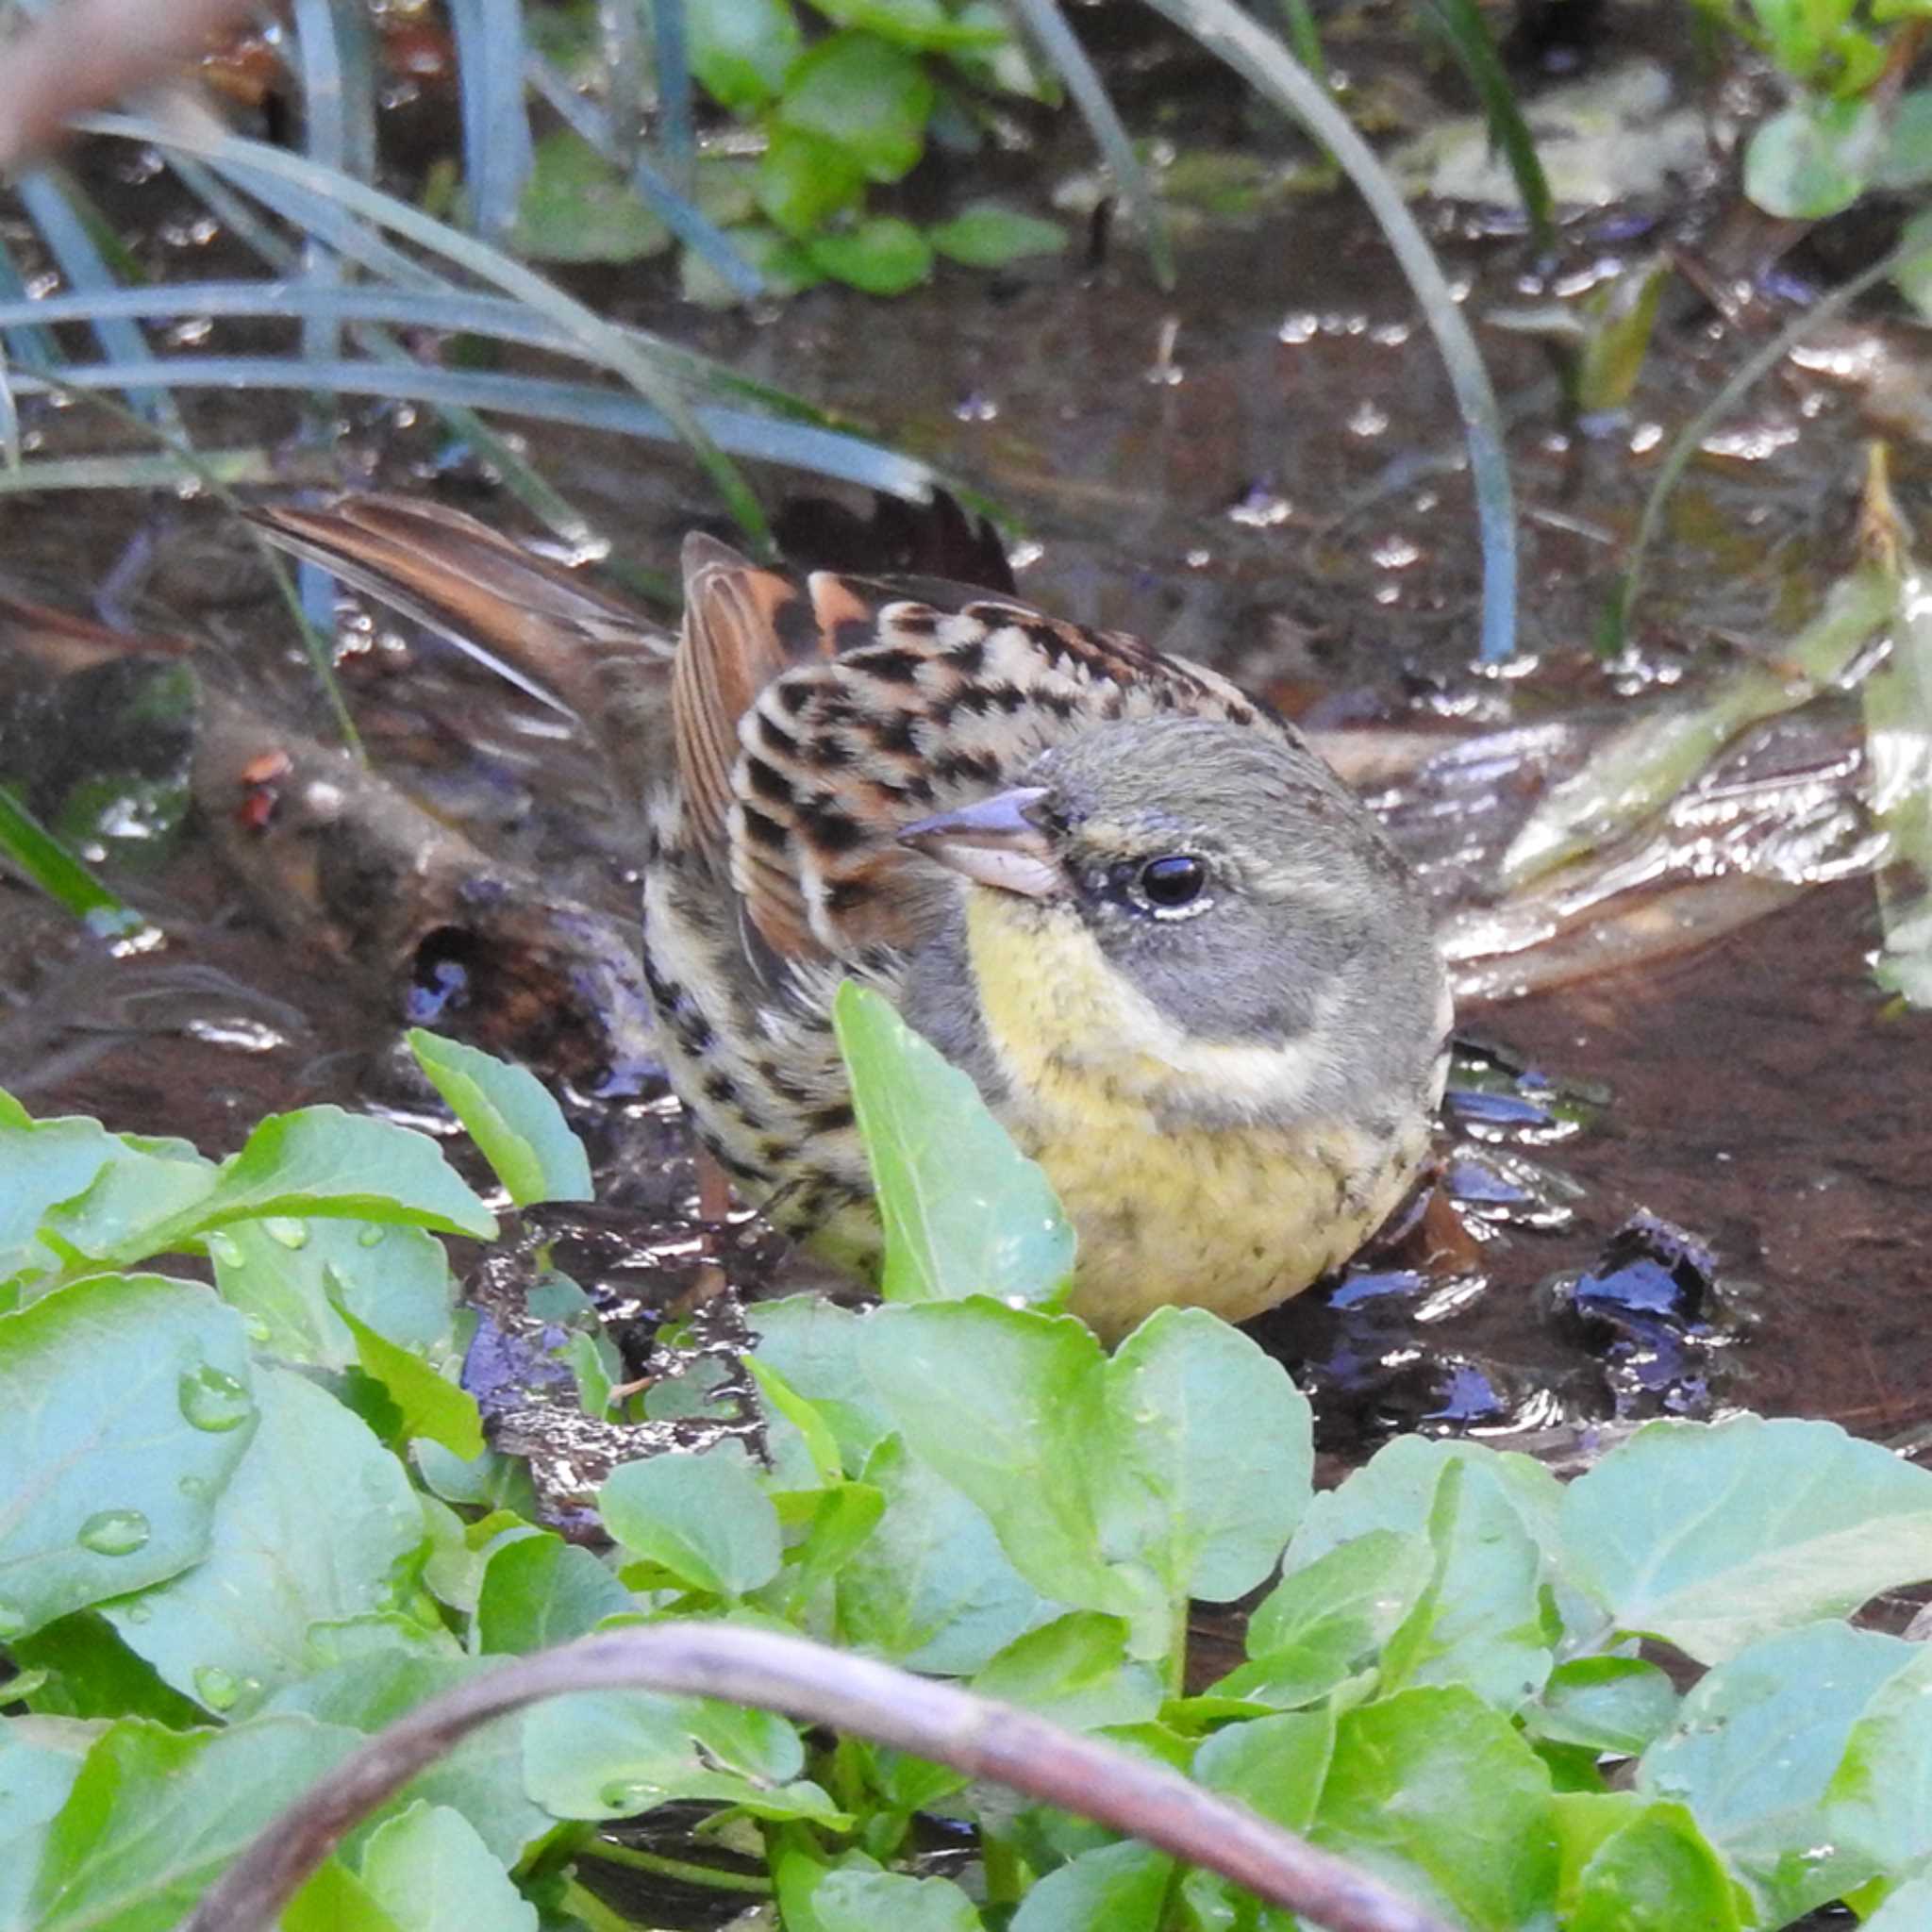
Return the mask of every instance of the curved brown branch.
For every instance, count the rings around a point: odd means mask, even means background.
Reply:
[[[479,1724],[554,1694],[627,1687],[713,1696],[861,1735],[1096,1820],[1221,1874],[1327,1932],[1447,1932],[1441,1922],[1348,1863],[1166,1770],[1008,1706],[796,1638],[717,1624],[673,1623],[607,1632],[520,1660],[431,1700],[371,1740],[282,1813],[205,1896],[182,1932],[265,1932],[299,1887],[353,1825]]]

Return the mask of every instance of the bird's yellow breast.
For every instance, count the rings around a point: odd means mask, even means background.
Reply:
[[[1111,967],[1078,919],[1004,894],[974,889],[967,907],[969,951],[987,1033],[1009,1093],[1001,1116],[1023,1148],[1041,1164],[1078,1230],[1074,1309],[1108,1341],[1165,1303],[1195,1304],[1240,1322],[1293,1294],[1349,1256],[1398,1203],[1426,1150],[1426,1123],[1406,1120],[1392,1141],[1374,1140],[1350,1122],[1309,1120],[1292,1106],[1318,1041],[1280,1048],[1208,1041],[1180,1032]],[[1240,1102],[1234,1124],[1185,1124],[1191,1111],[1224,1117],[1229,1098]]]

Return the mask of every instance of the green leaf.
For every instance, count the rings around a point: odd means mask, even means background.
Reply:
[[[45,1679],[37,1690],[25,1690],[17,1680],[8,1686],[8,1694],[19,1694],[36,1714],[84,1719],[150,1718],[175,1730],[192,1728],[205,1721],[204,1710],[162,1682],[151,1664],[129,1650],[97,1610],[70,1615],[6,1646],[14,1663],[24,1672],[39,1672]]]
[[[222,1498],[206,1558],[186,1574],[135,1595],[123,1596],[103,1610],[128,1647],[153,1663],[164,1681],[210,1710],[234,1717],[251,1710],[274,1689],[302,1676],[311,1668],[308,1641],[311,1624],[393,1607],[401,1568],[425,1540],[422,1514],[402,1467],[343,1406],[293,1372],[257,1367],[255,1379],[261,1423]]]
[[[728,227],[725,234],[736,251],[760,276],[763,286],[760,298],[786,298],[820,282],[823,278],[804,245],[791,235],[759,222]],[[708,260],[687,247],[680,258],[680,293],[685,300],[711,308],[728,308],[749,300],[743,289],[726,279]],[[794,206],[785,199],[793,185],[781,165],[767,185],[782,206]],[[758,198],[765,191],[762,160],[755,166],[755,177],[750,190],[755,207],[763,205]]]
[[[1738,1932],[1740,1922],[1733,1885],[1720,1857],[1702,1837],[1690,1812],[1677,1804],[1658,1803],[1648,1806],[1602,1842],[1581,1871],[1575,1905],[1563,1920],[1567,1932],[1681,1932],[1693,1925],[1700,1932]]]
[[[337,1309],[353,1336],[359,1363],[364,1372],[382,1385],[401,1418],[401,1437],[432,1440],[465,1460],[482,1454],[486,1446],[478,1406],[471,1393],[439,1373],[432,1364],[377,1332],[344,1305]]]
[[[550,1700],[527,1713],[525,1736],[525,1789],[556,1817],[600,1820],[639,1814],[678,1798],[739,1805],[757,1818],[815,1821],[840,1830],[851,1825],[818,1786],[800,1777],[804,1751],[793,1726],[773,1713],[738,1709],[712,1700],[625,1691],[574,1694]]]
[[[1174,1859],[1146,1844],[1129,1841],[1089,1849],[1049,1874],[1032,1887],[1010,1922],[1009,1932],[1159,1932]],[[877,1932],[877,1921],[867,1931]]]
[[[1833,1621],[1812,1624],[1759,1642],[1714,1668],[1688,1691],[1676,1722],[1646,1750],[1636,1773],[1639,1791],[1688,1805],[1703,1832],[1759,1892],[1771,1923],[1784,1924],[1870,1878],[1875,1867],[1840,1851],[1824,1812],[1825,1795],[1860,1716],[1881,1687],[1920,1653],[1917,1645]]]
[[[788,0],[685,0],[687,57],[691,73],[720,105],[741,114],[760,108],[781,93],[792,66],[803,50],[804,40]]]
[[[1889,1894],[1878,1910],[1863,1922],[1862,1932],[1922,1932],[1932,1920],[1932,1874],[1914,1878]]]
[[[476,1637],[483,1653],[520,1653],[539,1650],[590,1633],[604,1618],[634,1611],[638,1604],[593,1552],[567,1543],[553,1534],[540,1532],[502,1543],[491,1553],[484,1571],[476,1612]]]
[[[418,1027],[407,1036],[416,1059],[485,1157],[518,1208],[549,1201],[590,1201],[594,1194],[589,1161],[581,1141],[570,1128],[556,1100],[527,1069]]]
[[[898,1438],[881,1441],[865,1466],[864,1479],[884,1496],[884,1511],[871,1536],[838,1574],[838,1626],[842,1642],[913,1670],[938,1674],[966,1675],[980,1668],[1028,1627],[1051,1614],[1044,1600],[1008,1559],[985,1513],[924,1462],[909,1455]]]
[[[0,1641],[18,1637],[72,1611],[177,1574],[208,1552],[214,1507],[248,1449],[258,1420],[242,1323],[197,1284],[139,1275],[101,1276],[58,1291],[0,1322]]]
[[[1932,88],[1920,87],[1902,92],[1894,106],[1888,132],[1885,150],[1874,175],[1875,185],[1897,191],[1922,186],[1932,180]]]
[[[1237,1798],[1262,1816],[1297,1833],[1307,1833],[1314,1820],[1335,1750],[1337,1717],[1332,1707],[1291,1712],[1228,1724],[1206,1740],[1197,1750],[1191,1774],[1197,1783]]]
[[[558,128],[538,141],[508,239],[510,247],[519,255],[532,259],[574,263],[627,263],[659,254],[671,245],[672,233],[660,217],[641,200],[629,180],[589,142],[570,128]]]
[[[469,1821],[495,1858],[508,1867],[517,1865],[532,1846],[556,1829],[556,1819],[524,1790],[525,1713],[510,1713],[475,1730],[408,1783],[389,1808],[392,1812],[418,1802],[449,1807]],[[268,1707],[273,1711],[300,1712],[325,1724],[344,1725],[358,1733],[373,1735],[428,1698],[499,1668],[497,1658],[426,1657],[391,1650],[350,1658],[320,1670],[281,1690]]]
[[[969,1898],[955,1885],[944,1878],[919,1879],[895,1874],[832,1870],[810,1891],[810,1907],[822,1932],[879,1932],[887,1926],[893,1932],[983,1932],[982,1921]]]
[[[702,1454],[668,1453],[619,1465],[599,1491],[598,1507],[608,1531],[629,1550],[668,1570],[689,1587],[734,1598],[771,1580],[783,1559],[778,1517],[736,1443],[726,1443]]]
[[[1435,1573],[1434,1552],[1424,1536],[1384,1529],[1371,1531],[1340,1544],[1281,1580],[1250,1616],[1244,1639],[1252,1661],[1216,1687],[1231,1696],[1252,1695],[1278,1703],[1283,1684],[1294,1687],[1296,1702],[1323,1696],[1374,1657],[1407,1615]]]
[[[1417,1683],[1462,1683],[1503,1709],[1514,1709],[1538,1691],[1551,1666],[1549,1637],[1543,1626],[1544,1540],[1551,1535],[1559,1489],[1548,1473],[1521,1456],[1502,1456],[1477,1445],[1402,1438],[1387,1445],[1339,1488],[1315,1498],[1289,1551],[1283,1569],[1291,1576],[1341,1542],[1379,1528],[1428,1539],[1436,1565],[1430,1582],[1390,1643],[1385,1668]]]
[[[1835,1847],[1848,1866],[1886,1874],[1900,1874],[1924,1866],[1932,1851],[1932,1653],[1924,1644],[1908,1646],[1917,1654],[1878,1686],[1851,1730],[1844,1755],[1825,1791],[1824,1842]]]
[[[282,1808],[360,1741],[354,1733],[293,1716],[258,1718],[221,1732],[175,1733],[138,1719],[116,1724],[93,1744],[47,1838],[25,1920],[38,1932],[154,1932],[183,1918],[214,1878]]]
[[[1150,1667],[1127,1660],[1127,1626],[1121,1619],[1077,1610],[1022,1636],[989,1662],[972,1682],[977,1693],[1024,1708],[1071,1729],[1083,1731],[1143,1722],[1154,1717],[1162,1703],[1162,1684]]]
[[[316,1215],[416,1226],[492,1241],[498,1233],[496,1220],[444,1158],[436,1142],[424,1134],[329,1105],[263,1118],[239,1153],[222,1165],[214,1191],[151,1237],[157,1241],[179,1240],[240,1220]]]
[[[981,17],[969,18],[948,10],[939,0],[814,0],[815,9],[840,25],[863,29],[884,41],[914,51],[947,52],[965,50],[989,52],[1011,38],[1003,27]]]
[[[1417,1687],[1339,1716],[1333,1758],[1311,1834],[1315,1840],[1421,1895],[1475,1932],[1518,1932],[1550,1911],[1558,1875],[1548,1771],[1507,1719],[1460,1687]]]
[[[877,1193],[886,1241],[881,1291],[891,1301],[931,1302],[981,1294],[1028,1306],[1053,1304],[1063,1294],[1074,1261],[1074,1235],[1041,1170],[1020,1153],[985,1106],[973,1081],[910,1028],[881,995],[848,980],[837,992],[833,1015]]]
[[[1636,1657],[1601,1656],[1573,1658],[1555,1667],[1537,1706],[1524,1714],[1536,1736],[1605,1753],[1636,1757],[1671,1725],[1677,1713],[1677,1694],[1668,1675],[1656,1665]]]
[[[420,1228],[317,1217],[239,1222],[210,1233],[206,1241],[221,1297],[243,1314],[251,1338],[263,1352],[285,1360],[339,1371],[358,1362],[356,1340],[337,1309],[338,1303],[389,1341],[434,1357],[452,1346],[456,1288],[443,1244]]]
[[[845,1473],[858,1475],[879,1441],[891,1432],[891,1423],[862,1365],[861,1353],[871,1316],[841,1308],[822,1295],[809,1293],[750,1306],[744,1314],[757,1341],[756,1357],[772,1368],[827,1423],[838,1441]]]
[[[836,1483],[843,1473],[840,1446],[829,1424],[817,1408],[790,1386],[774,1367],[749,1355],[743,1360],[757,1386],[768,1418],[768,1429],[775,1430],[780,1424],[789,1424],[806,1451],[819,1482]]]
[[[302,1887],[280,1916],[276,1932],[342,1932],[352,1926],[355,1932],[406,1932],[390,1914],[384,1910],[358,1874],[351,1872],[338,1855],[327,1859]]]
[[[538,1932],[537,1909],[521,1896],[503,1866],[462,1815],[447,1807],[418,1804],[375,1828],[363,1847],[359,1874],[364,1886],[403,1932]]]
[[[1062,252],[1067,244],[1067,233],[1059,224],[1034,216],[996,201],[983,200],[969,204],[958,216],[928,230],[928,239],[936,252],[951,259],[973,267],[999,268],[1020,259]]]
[[[1108,1549],[1135,1555],[1177,1596],[1224,1603],[1242,1595],[1270,1575],[1312,1496],[1312,1423],[1310,1407],[1282,1367],[1247,1336],[1202,1308],[1169,1307],[1158,1309],[1124,1341],[1102,1371],[1110,1437],[1101,1458],[1101,1539]]]
[[[862,220],[850,228],[830,231],[811,239],[807,245],[814,264],[831,277],[868,293],[889,296],[904,292],[930,276],[933,258],[931,247],[918,229],[896,217],[877,217]]]
[[[869,180],[885,183],[898,180],[916,164],[924,151],[925,129],[935,103],[935,88],[922,62],[912,55],[869,33],[842,30],[816,45],[791,68],[777,111],[777,125],[790,131],[814,134],[844,149]]]
[[[1849,208],[1865,189],[1884,156],[1884,118],[1871,100],[1806,95],[1762,123],[1751,135],[1745,152],[1744,187],[1749,199],[1770,215],[1815,222]]]
[[[1663,1638],[1707,1665],[1734,1656],[1760,1639],[1855,1608],[1879,1592],[1932,1577],[1932,1475],[1828,1423],[1745,1417],[1710,1425],[1660,1422],[1647,1424],[1566,1490],[1559,1517],[1566,1564],[1610,1606],[1622,1628]]]
[[[760,159],[756,189],[758,208],[788,237],[812,236],[828,217],[855,206],[864,194],[865,172],[860,160],[834,140],[810,130],[778,124],[770,128],[766,149]]]
[[[0,1720],[0,1924],[11,1928],[26,1927],[25,1907],[51,1823],[64,1806],[93,1738],[76,1728],[49,1735],[53,1727],[17,1719]]]

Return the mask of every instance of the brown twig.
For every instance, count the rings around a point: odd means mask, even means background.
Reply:
[[[55,143],[70,116],[108,105],[191,62],[216,34],[249,16],[253,0],[73,0],[0,46],[0,174],[15,169]]]
[[[1008,1706],[797,1638],[717,1624],[679,1622],[605,1632],[524,1659],[429,1701],[370,1740],[282,1813],[203,1898],[181,1932],[263,1932],[346,1831],[479,1724],[555,1694],[629,1687],[713,1696],[861,1735],[1096,1820],[1218,1874],[1327,1932],[1448,1932],[1443,1923],[1350,1864],[1171,1772]]]

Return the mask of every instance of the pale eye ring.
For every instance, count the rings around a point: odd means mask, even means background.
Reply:
[[[1209,871],[1204,859],[1192,854],[1170,854],[1148,859],[1140,866],[1135,880],[1136,891],[1154,911],[1174,913],[1196,905],[1207,888]]]

